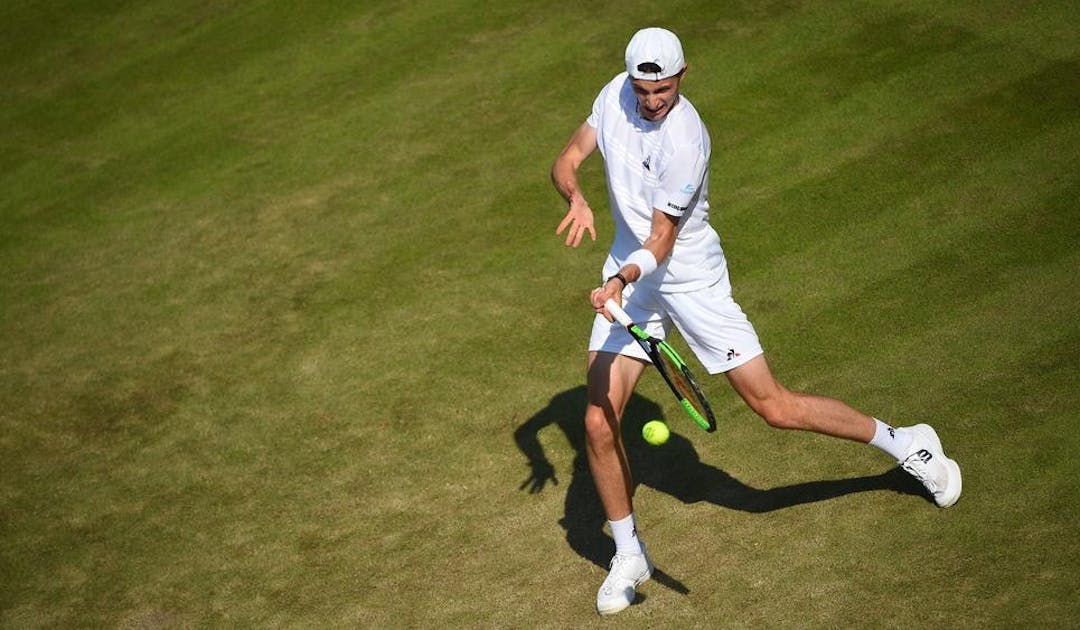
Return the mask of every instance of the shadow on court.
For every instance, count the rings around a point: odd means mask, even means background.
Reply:
[[[661,408],[650,400],[635,394],[629,404],[623,420],[623,434],[636,486],[644,485],[672,496],[685,503],[708,502],[717,506],[746,512],[761,513],[824,500],[859,492],[883,490],[929,498],[921,484],[896,466],[883,474],[845,479],[813,481],[769,489],[759,489],[748,486],[719,468],[703,462],[690,441],[675,432],[662,448],[651,447],[641,439],[641,426],[649,419],[664,417]],[[586,387],[580,386],[557,395],[542,409],[517,428],[514,435],[517,446],[527,458],[531,471],[519,489],[538,494],[549,484],[561,484],[538,439],[539,432],[550,425],[558,425],[575,450],[572,475],[566,488],[565,512],[559,523],[565,530],[568,544],[578,554],[606,570],[614,549],[614,542],[603,530],[606,520],[593,484],[586,457],[583,415],[586,399]],[[688,593],[690,589],[658,568],[653,576],[655,580],[680,593]]]

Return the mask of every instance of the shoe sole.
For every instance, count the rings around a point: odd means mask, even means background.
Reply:
[[[962,492],[962,477],[959,465],[952,459],[945,457],[945,465],[950,472],[949,495],[943,497],[941,502],[937,504],[941,508],[947,508],[955,504],[959,499]],[[952,490],[955,486],[955,491]]]

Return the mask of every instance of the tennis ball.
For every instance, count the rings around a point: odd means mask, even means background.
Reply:
[[[642,435],[645,441],[651,445],[658,446],[666,443],[670,436],[670,430],[662,420],[653,420],[646,423],[642,429]]]

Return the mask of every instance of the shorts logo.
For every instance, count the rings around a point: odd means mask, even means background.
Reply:
[[[733,349],[729,348],[727,354],[727,361],[731,361],[736,358],[740,357],[741,355]]]

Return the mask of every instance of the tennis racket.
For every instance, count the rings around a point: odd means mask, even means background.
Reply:
[[[621,307],[612,299],[605,301],[605,307],[618,323],[625,327],[648,355],[683,408],[700,427],[709,432],[714,432],[716,428],[715,416],[706,398],[687,365],[673,348],[666,341],[653,337],[635,324]]]

